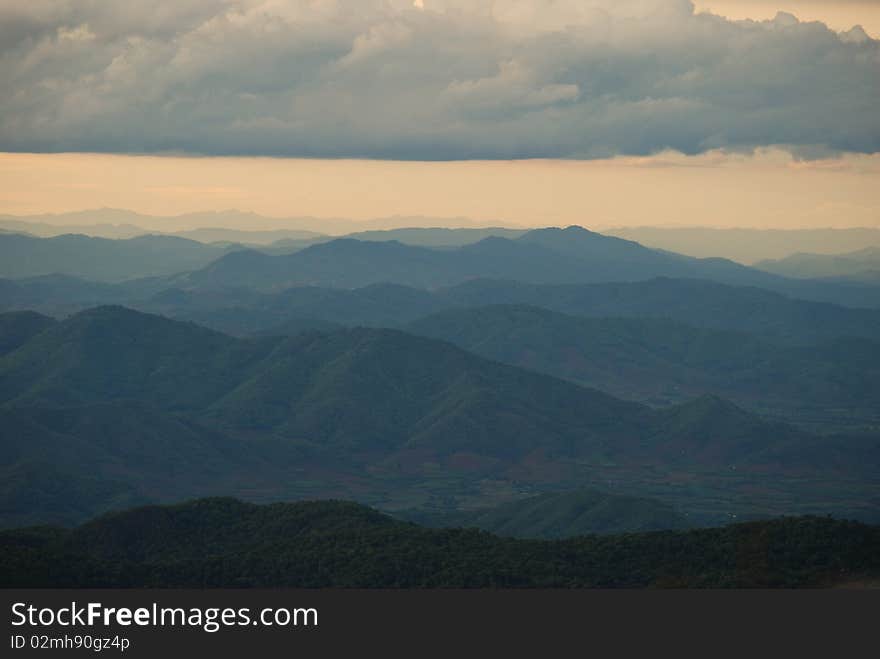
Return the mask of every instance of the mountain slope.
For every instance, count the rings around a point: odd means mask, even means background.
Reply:
[[[295,494],[295,476],[307,462],[300,448],[261,437],[245,442],[197,422],[139,402],[104,402],[97,404],[62,408],[35,406],[0,409],[0,527],[42,523],[72,524],[107,510],[148,501],[167,501],[232,492],[258,499],[265,488],[275,498]]]
[[[571,387],[564,382],[479,359],[448,344],[389,330],[355,329],[324,335],[304,335],[284,342],[266,359],[267,367],[213,404],[208,412],[214,419],[231,426],[240,426],[251,410],[259,410],[259,417],[246,424],[249,428],[274,431],[290,437],[320,437],[344,450],[401,451],[448,460],[460,450],[490,456],[495,460],[515,459],[531,452],[538,436],[543,449],[578,453],[593,443],[627,432],[628,421],[646,410],[592,390]],[[578,408],[580,413],[576,418],[565,411]]]
[[[353,440],[369,446],[372,441],[393,442],[441,441],[435,434],[441,432],[448,450],[455,441],[450,423],[464,429],[473,413],[523,419],[524,429],[546,421],[547,428],[558,426],[551,419],[571,403],[592,414],[579,425],[580,430],[618,423],[643,409],[597,392],[480,359],[453,346],[391,330],[356,329],[284,339],[238,340],[200,327],[116,307],[101,307],[77,314],[0,359],[0,401],[13,405],[77,405],[111,401],[140,400],[171,411],[199,411],[223,425],[276,431],[295,436],[321,435],[342,445]],[[333,429],[327,430],[327,419],[333,419]]]
[[[238,382],[244,372],[272,348],[272,341],[235,341],[231,337],[199,327],[129,310],[123,307],[99,307],[78,314],[54,326],[0,360],[0,401],[69,405],[129,399],[149,401],[168,407],[184,409],[206,405]]]
[[[21,312],[0,313],[0,356],[16,349],[41,332],[54,324],[54,320],[46,316],[30,311],[19,311]]]
[[[776,346],[759,340],[749,334],[697,328],[667,320],[643,318],[581,318],[528,306],[494,305],[441,312],[407,325],[408,331],[448,341],[485,357],[564,378],[606,391],[616,396],[660,404],[674,403],[708,393],[720,394],[749,407],[806,422],[824,418],[849,425],[880,423],[880,343],[864,339],[838,339],[809,348]]]

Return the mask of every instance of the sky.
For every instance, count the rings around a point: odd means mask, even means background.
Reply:
[[[698,11],[707,11],[733,19],[771,20],[780,10],[796,15],[801,21],[820,21],[837,31],[850,30],[855,25],[861,25],[872,38],[880,37],[880,1],[874,0],[696,0],[694,4]]]
[[[580,223],[598,227],[631,225],[798,226],[880,226],[880,40],[880,1],[761,0],[552,0],[160,0],[108,3],[95,0],[0,0],[0,175],[0,213],[29,214],[114,206],[161,215],[234,208],[270,215],[369,218],[397,215],[466,216],[482,222],[529,225]]]
[[[880,155],[851,154],[828,160],[795,161],[784,151],[764,150],[753,156],[712,153],[688,157],[671,152],[650,157],[623,157],[595,160],[461,161],[435,162],[253,158],[191,158],[94,154],[0,154],[0,176],[7,184],[0,193],[0,209],[17,214],[56,212],[100,206],[134,209],[152,216],[205,211],[208,198],[213,210],[236,208],[272,217],[308,216],[363,220],[395,215],[452,218],[468,217],[487,225],[538,226],[579,224],[593,228],[653,225],[782,228],[844,226],[880,226]]]

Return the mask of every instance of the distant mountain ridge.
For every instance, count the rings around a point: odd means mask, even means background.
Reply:
[[[639,244],[572,226],[565,229],[550,228],[519,232],[503,231],[507,238],[485,229],[487,236],[470,243],[426,247],[389,240],[342,238],[330,240],[315,237],[296,241],[296,247],[254,250],[227,241],[209,245],[174,236],[144,236],[117,241],[73,235],[39,238],[15,234],[0,234],[0,277],[19,279],[53,275],[72,276],[99,281],[153,279],[152,286],[167,288],[248,288],[269,293],[296,286],[318,286],[350,289],[377,283],[387,283],[430,289],[448,287],[476,279],[505,279],[534,284],[571,284],[642,281],[662,277],[710,280],[735,285],[756,286],[799,298],[858,307],[880,307],[880,287],[869,282],[791,279],[717,258],[698,259],[644,247]],[[380,237],[421,235],[423,231],[412,229],[408,232],[390,232]],[[424,242],[433,242],[430,232]]]
[[[354,220],[345,218],[301,216],[285,217],[270,217],[253,212],[234,209],[183,213],[175,215],[151,215],[123,209],[109,208],[98,208],[79,211],[30,215],[0,215],[0,229],[25,232],[46,237],[74,232],[108,238],[124,238],[158,231],[167,233],[201,230],[237,230],[266,232],[283,231],[341,235],[357,232],[396,229],[445,227],[450,228],[482,228],[499,224],[496,222],[481,222],[462,217],[391,216],[366,220]]]
[[[869,246],[880,247],[880,229],[865,227],[861,228],[773,229],[693,227],[644,227],[618,227],[603,229],[605,234],[637,241],[644,245],[698,257],[724,257],[746,264],[755,264],[759,261],[770,259],[781,259],[798,252],[809,252],[833,255],[862,249]]]
[[[527,305],[577,316],[596,317],[634,317],[672,320],[696,327],[746,332],[773,343],[808,345],[833,339],[856,337],[874,339],[880,335],[880,311],[789,298],[760,288],[731,286],[708,281],[659,278],[642,282],[571,285],[540,285],[498,280],[473,280],[453,287],[431,291],[393,284],[378,284],[352,289],[335,289],[313,286],[297,286],[273,294],[242,288],[169,288],[166,279],[156,278],[109,284],[56,275],[18,280],[0,279],[0,310],[34,310],[60,317],[102,304],[123,304],[141,310],[196,322],[231,334],[285,333],[284,324],[322,323],[392,327],[402,327],[424,316],[441,311],[498,304]]]
[[[117,240],[113,240],[69,234],[48,238],[39,238],[15,234],[0,234],[0,277],[21,278],[55,274],[66,274],[99,281],[117,281],[153,276],[174,274],[183,271],[203,267],[226,253],[228,248],[216,247],[178,237],[149,235]]]
[[[0,215],[0,230],[27,233],[43,237],[74,233],[106,238],[128,238],[156,232],[212,242],[235,242],[267,245],[277,240],[303,238],[303,233],[350,237],[365,240],[399,240],[404,243],[440,246],[449,246],[474,242],[467,234],[478,235],[489,227],[497,227],[488,234],[515,237],[534,227],[511,226],[501,220],[490,222],[476,221],[466,218],[392,217],[369,220],[305,217],[276,218],[238,210],[197,212],[171,216],[154,216],[121,209],[102,208],[65,213],[30,215]],[[721,257],[747,264],[769,259],[780,259],[798,252],[832,254],[851,252],[871,246],[880,247],[880,228],[763,229],[745,228],[631,226],[627,227],[609,227],[597,217],[593,220],[576,223],[585,226],[596,225],[603,234],[638,242],[646,246],[697,257]]]
[[[855,280],[875,281],[880,270],[880,247],[869,247],[852,252],[832,255],[824,254],[797,253],[778,260],[767,260],[756,263],[754,266],[765,271],[789,277],[804,278],[849,278]]]
[[[563,284],[611,282],[631,282],[661,277],[706,279],[728,284],[756,286],[806,299],[869,307],[880,305],[880,287],[788,279],[722,259],[697,259],[650,249],[633,242],[602,235],[577,227],[532,230],[513,240],[494,236],[469,245],[445,250],[437,250],[407,245],[395,241],[369,242],[341,239],[314,245],[288,255],[273,256],[251,251],[230,254],[197,271],[169,280],[169,285],[183,287],[214,287],[243,286],[263,290],[276,290],[301,285],[353,288],[375,283],[391,283],[430,289],[452,286],[473,279],[489,278],[514,280],[534,284]]]

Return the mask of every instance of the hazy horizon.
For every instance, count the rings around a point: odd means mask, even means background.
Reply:
[[[425,215],[395,214],[354,219],[338,216],[296,215],[271,215],[238,208],[213,208],[175,213],[144,213],[128,208],[106,207],[83,207],[66,211],[17,214],[13,213],[0,213],[0,219],[56,227],[129,227],[162,233],[184,233],[206,229],[217,229],[238,232],[266,233],[301,230],[319,233],[323,222],[328,222],[327,235],[341,235],[355,230],[372,231],[390,231],[398,229],[500,229],[523,230],[576,226],[601,233],[628,230],[641,230],[680,231],[689,230],[791,233],[812,232],[880,231],[880,226],[859,225],[843,226],[817,225],[813,226],[770,227],[739,225],[713,225],[694,223],[612,224],[606,225],[577,222],[550,224],[521,224],[503,220],[480,220],[465,216],[454,217]],[[259,221],[256,225],[229,222],[238,216],[252,218]],[[306,224],[314,228],[301,228]],[[176,224],[168,224],[172,219]]]
[[[160,156],[131,156],[112,154],[0,154],[0,172],[7,185],[0,197],[0,214],[22,216],[119,209],[157,217],[236,210],[272,219],[309,218],[364,222],[399,217],[442,219],[445,226],[496,226],[527,227],[580,225],[599,230],[643,226],[783,229],[880,227],[880,196],[876,193],[880,156],[849,154],[830,159],[797,160],[782,151],[767,149],[750,156],[716,151],[692,157],[669,152],[650,157],[579,161],[561,160],[411,162],[392,161]],[[231,228],[254,230],[255,226],[243,225]]]

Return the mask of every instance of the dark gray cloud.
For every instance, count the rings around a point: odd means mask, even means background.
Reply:
[[[746,150],[778,144],[804,155],[840,151],[873,152],[880,150],[880,44],[857,29],[842,33],[780,13],[774,21],[734,21],[694,11],[690,1],[671,0],[424,0],[422,9],[410,0],[133,0],[125,3],[79,0],[0,0],[0,149],[10,151],[188,152],[210,154],[441,159],[548,157],[590,158],[616,154],[647,154],[669,148],[692,154],[715,148]]]

